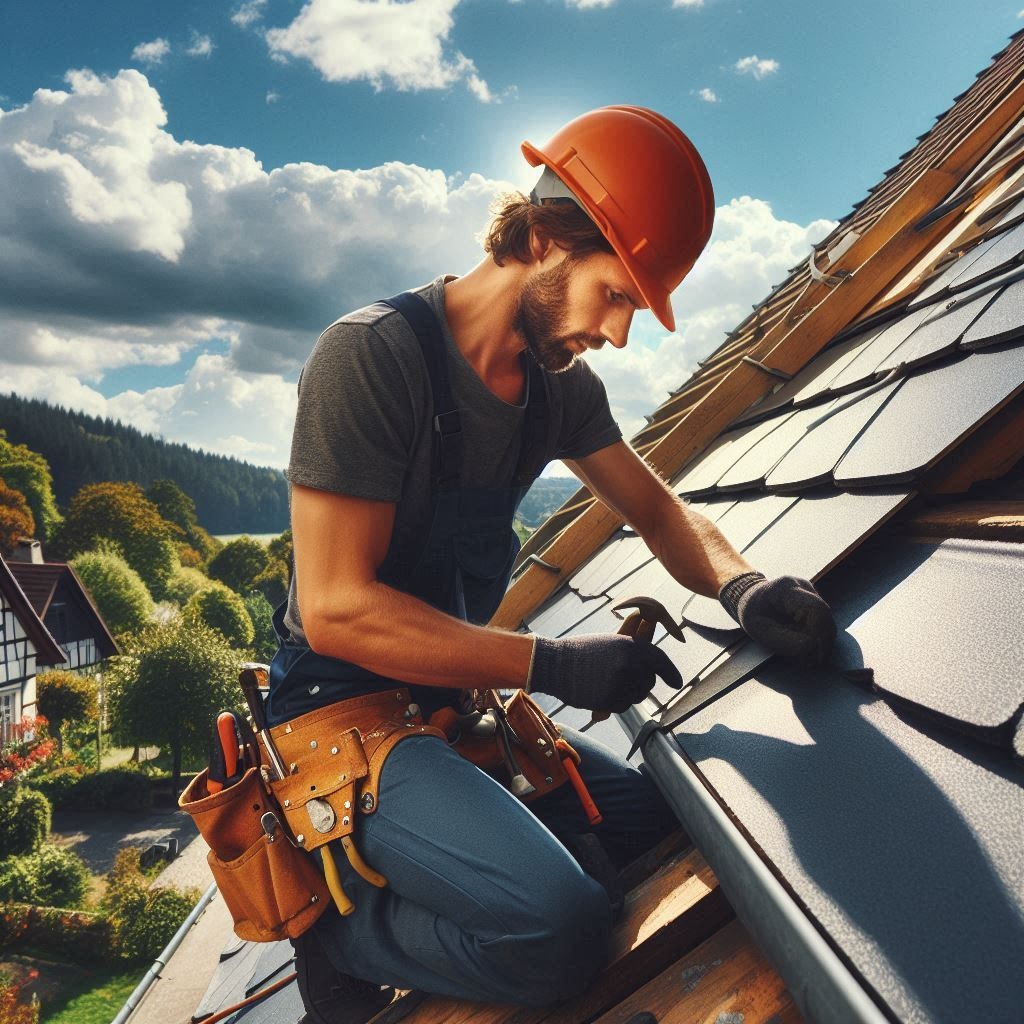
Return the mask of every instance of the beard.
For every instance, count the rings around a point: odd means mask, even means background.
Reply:
[[[558,373],[569,369],[578,357],[570,346],[581,343],[589,348],[599,348],[605,339],[582,332],[566,332],[566,316],[568,285],[576,259],[570,254],[557,266],[533,277],[522,286],[516,305],[513,327],[524,341],[528,351],[541,368],[551,373]]]

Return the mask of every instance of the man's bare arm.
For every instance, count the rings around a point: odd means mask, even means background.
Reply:
[[[292,519],[299,608],[306,639],[315,652],[348,661],[388,677],[411,683],[459,688],[486,687],[522,688],[528,678],[533,645],[533,637],[471,625],[440,612],[424,602],[380,583],[375,575],[386,554],[394,522],[394,504],[350,497],[295,485],[292,490]]]
[[[568,464],[601,500],[633,527],[675,579],[690,590],[715,599],[722,585],[736,576],[751,571],[752,567],[739,555],[718,528],[705,517],[690,508],[674,494],[643,460],[623,441]]]

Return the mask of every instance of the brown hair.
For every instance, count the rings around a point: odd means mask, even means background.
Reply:
[[[613,252],[611,245],[586,213],[573,202],[548,202],[543,205],[534,205],[523,193],[514,192],[499,196],[493,209],[495,216],[488,229],[484,241],[484,248],[492,257],[497,265],[502,266],[509,257],[527,264],[530,260],[530,230],[535,227],[540,228],[553,243],[576,257],[583,257],[595,252]]]

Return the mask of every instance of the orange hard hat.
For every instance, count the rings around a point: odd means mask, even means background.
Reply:
[[[710,237],[714,215],[714,200],[711,182],[701,157],[686,135],[665,117],[644,107],[620,105],[600,108],[577,117],[559,130],[543,148],[524,141],[521,149],[532,166],[543,164],[563,182],[608,240],[658,320],[670,331],[676,328],[669,297],[690,270]]]

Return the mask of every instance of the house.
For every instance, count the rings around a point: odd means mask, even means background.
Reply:
[[[7,564],[39,617],[65,653],[68,668],[79,672],[97,666],[105,659],[119,653],[117,645],[92,598],[70,565],[57,562],[43,562],[38,542],[32,542],[31,546],[21,545]]]
[[[34,719],[36,711],[36,665],[56,666],[65,664],[66,654],[36,612],[5,560],[0,556],[0,744],[6,743],[24,718]]]
[[[548,1013],[461,1004],[433,997],[386,1017],[415,1022],[718,1020],[847,1022],[1020,1021],[1024,1004],[1024,340],[1024,34],[1020,32],[871,192],[652,415],[632,444],[757,567],[769,575],[786,573],[813,578],[835,611],[841,634],[831,663],[815,670],[786,663],[748,640],[715,601],[690,593],[667,574],[641,540],[581,488],[531,539],[495,623],[552,637],[619,629],[618,600],[640,593],[658,599],[688,624],[685,645],[660,631],[653,636],[689,682],[680,693],[660,684],[649,700],[605,722],[591,723],[589,713],[551,704],[549,714],[646,763],[695,846],[662,869],[656,901],[635,899],[614,960],[587,998]],[[196,1019],[288,974],[288,949],[230,943]],[[237,1012],[234,1021],[297,1021],[295,985],[286,985],[266,1001]]]

